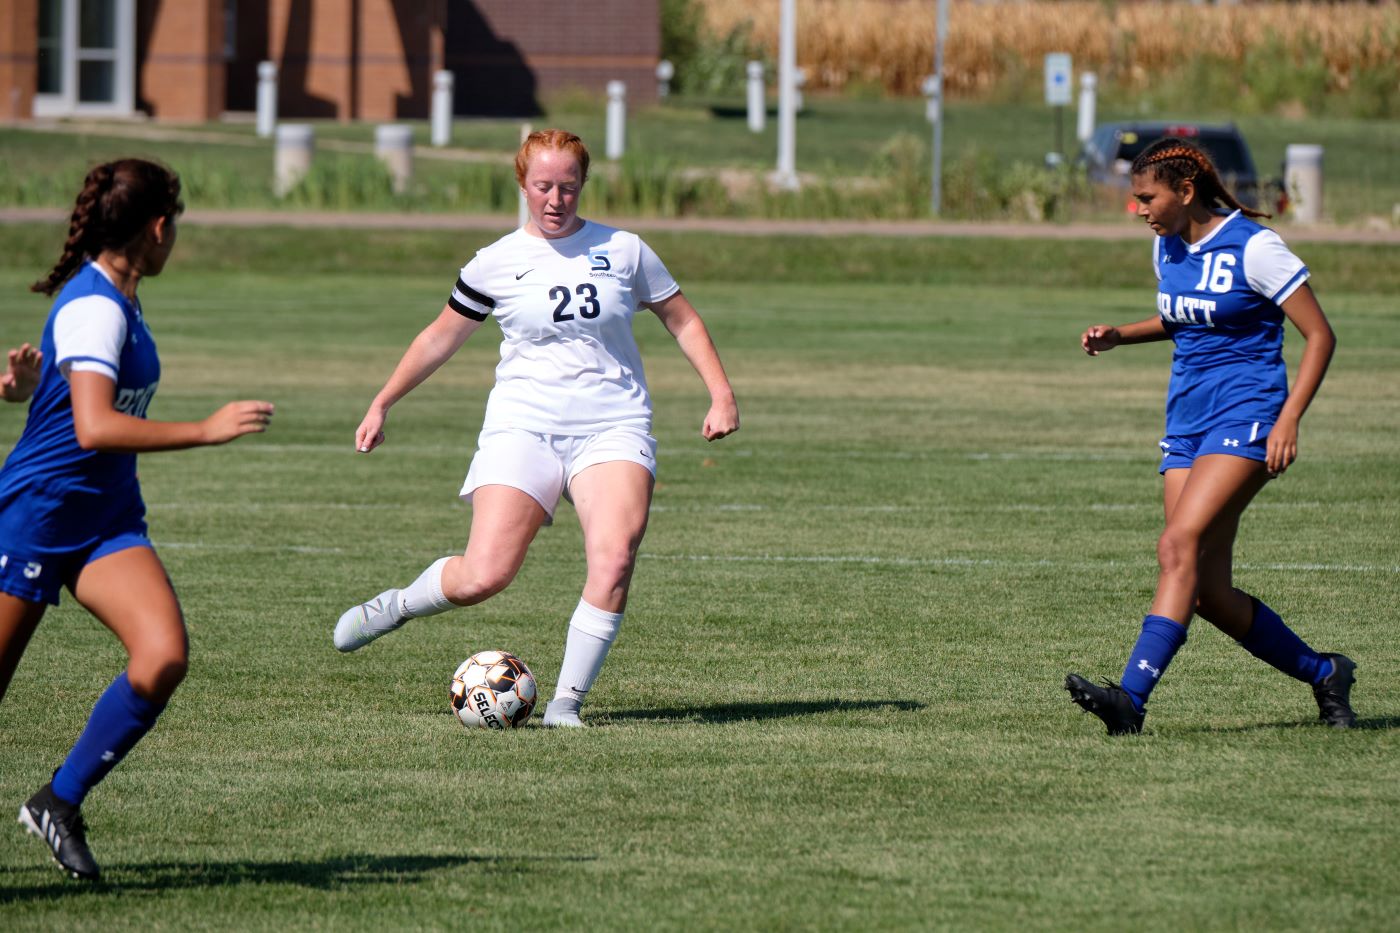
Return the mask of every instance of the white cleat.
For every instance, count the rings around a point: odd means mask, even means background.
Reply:
[[[542,726],[546,728],[586,728],[579,718],[577,709],[568,710],[559,708],[554,702],[547,705],[545,714],[541,722]]]
[[[342,652],[355,651],[383,635],[398,628],[407,620],[399,615],[398,589],[389,589],[370,601],[353,607],[342,614],[335,627],[333,638],[335,647]]]

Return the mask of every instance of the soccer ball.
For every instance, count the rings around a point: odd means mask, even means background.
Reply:
[[[500,730],[519,727],[528,720],[536,704],[537,686],[532,672],[518,657],[502,651],[482,651],[468,658],[455,671],[450,690],[450,706],[457,717],[466,727]]]

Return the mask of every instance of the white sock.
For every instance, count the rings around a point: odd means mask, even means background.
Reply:
[[[443,595],[442,578],[445,565],[452,557],[444,557],[433,563],[411,584],[399,591],[398,606],[403,618],[407,619],[435,615],[458,607]]]
[[[561,710],[576,712],[591,688],[617,635],[623,617],[623,613],[608,613],[589,604],[581,599],[570,621],[564,655],[551,708],[558,702]]]

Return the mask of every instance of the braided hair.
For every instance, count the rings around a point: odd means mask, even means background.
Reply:
[[[75,273],[85,258],[94,257],[108,249],[121,249],[131,242],[151,220],[161,217],[172,218],[183,211],[180,180],[174,172],[160,164],[142,159],[123,159],[96,165],[87,175],[71,215],[68,235],[60,258],[47,277],[32,284],[30,290],[51,296]]]
[[[1208,154],[1195,144],[1179,138],[1168,137],[1156,141],[1142,150],[1132,163],[1130,171],[1133,176],[1151,171],[1154,177],[1179,193],[1184,181],[1192,181],[1203,199],[1205,206],[1209,208],[1218,204],[1240,212],[1249,217],[1271,217],[1271,215],[1245,207],[1227,190]]]

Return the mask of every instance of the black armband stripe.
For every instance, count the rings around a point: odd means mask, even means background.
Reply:
[[[494,308],[496,305],[496,300],[476,290],[463,280],[459,278],[456,284],[456,291],[466,298],[476,302],[489,308]]]
[[[456,312],[472,320],[480,322],[485,321],[488,315],[477,310],[459,301],[455,293],[448,298],[448,305]]]

